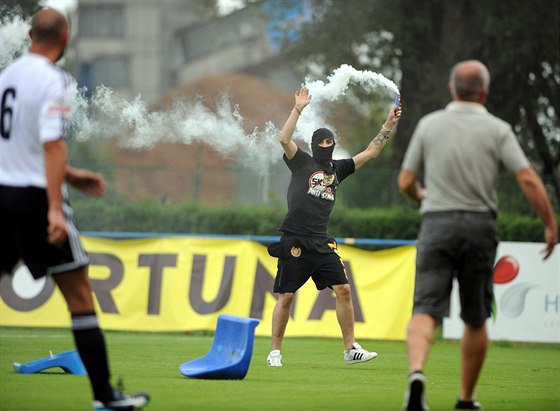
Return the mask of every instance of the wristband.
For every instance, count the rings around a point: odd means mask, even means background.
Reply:
[[[386,132],[389,134],[390,134],[392,130],[393,129],[388,129],[383,126],[382,125],[382,130],[388,131]]]

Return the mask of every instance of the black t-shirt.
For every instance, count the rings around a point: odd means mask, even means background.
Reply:
[[[290,161],[284,154],[284,160],[292,174],[287,195],[288,211],[279,230],[285,233],[299,235],[323,237],[328,236],[327,229],[330,214],[334,206],[337,187],[343,180],[355,171],[354,159],[332,160],[332,174],[327,172],[307,153],[299,149]]]

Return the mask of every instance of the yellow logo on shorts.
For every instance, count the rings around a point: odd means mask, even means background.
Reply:
[[[296,247],[292,247],[290,251],[290,252],[293,257],[299,257],[301,254],[301,248]]]

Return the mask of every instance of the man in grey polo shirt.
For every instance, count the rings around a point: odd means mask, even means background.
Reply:
[[[421,206],[422,222],[417,245],[417,266],[413,313],[407,336],[409,375],[404,407],[408,410],[428,410],[424,392],[426,380],[423,370],[429,354],[436,324],[449,314],[450,295],[454,276],[458,279],[461,304],[461,317],[465,324],[462,346],[462,379],[456,409],[483,409],[474,398],[475,386],[484,362],[488,344],[485,322],[490,317],[493,292],[493,269],[498,241],[496,226],[497,205],[496,198],[496,185],[499,169],[501,165],[514,174],[523,192],[546,227],[544,233],[546,245],[544,259],[550,256],[558,239],[558,227],[552,207],[542,181],[530,165],[509,124],[490,114],[483,105],[488,94],[490,76],[486,67],[479,61],[471,60],[457,63],[450,73],[449,87],[453,100],[445,109],[428,114],[419,121],[412,137],[399,174],[398,185],[404,195]],[[425,188],[420,185],[418,177],[423,172]]]

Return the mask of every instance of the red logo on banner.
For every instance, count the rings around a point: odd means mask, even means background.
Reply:
[[[494,268],[494,284],[504,284],[512,281],[518,275],[519,271],[519,264],[517,260],[512,256],[502,256],[497,262]]]

